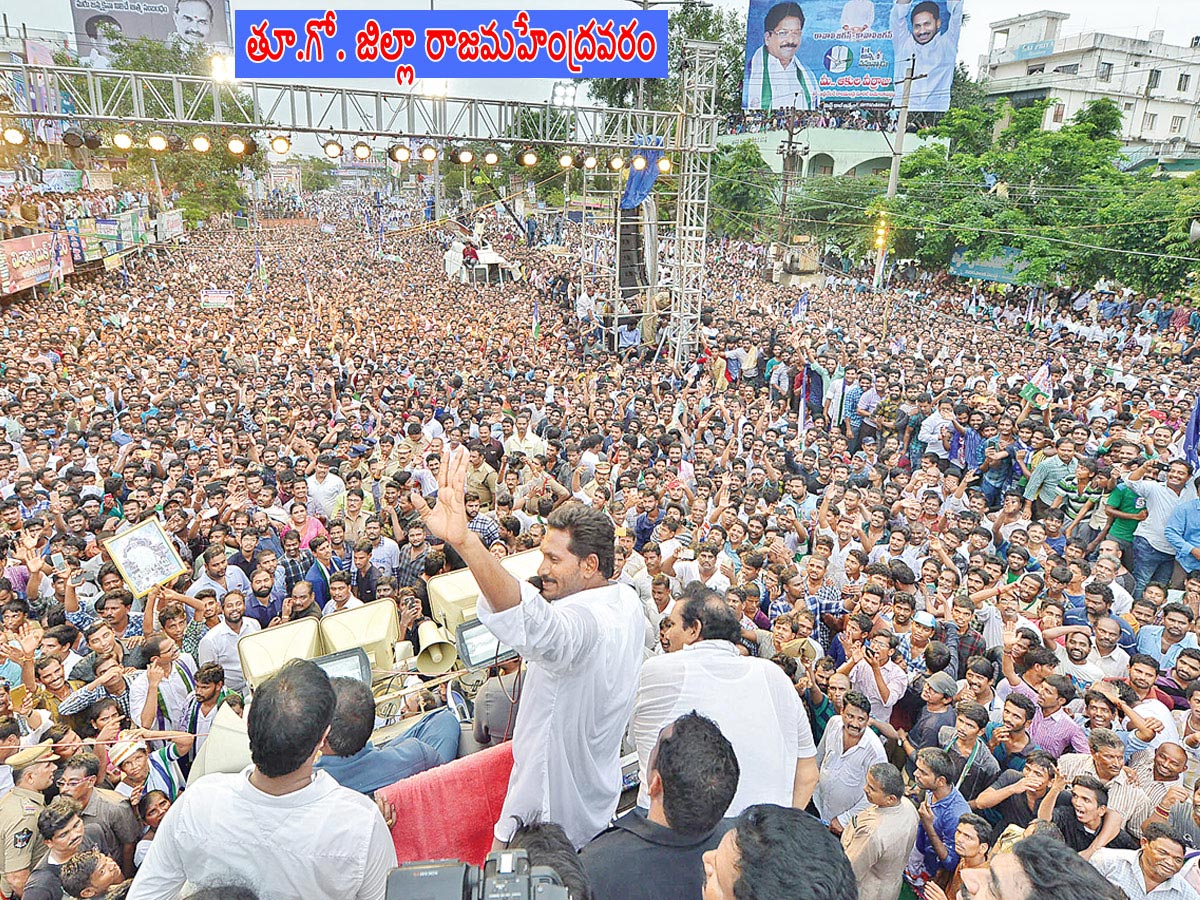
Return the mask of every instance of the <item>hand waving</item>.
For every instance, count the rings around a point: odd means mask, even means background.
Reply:
[[[452,453],[447,449],[443,454],[438,474],[438,497],[436,506],[431,508],[421,494],[419,483],[414,483],[411,495],[411,502],[429,531],[453,547],[461,546],[466,540],[468,532],[464,498],[468,455],[464,453]]]

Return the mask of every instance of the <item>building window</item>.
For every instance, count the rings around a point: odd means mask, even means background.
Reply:
[[[1153,90],[1159,87],[1161,80],[1161,70],[1153,69],[1149,71],[1147,89],[1149,90]]]
[[[1157,114],[1147,112],[1143,115],[1142,130],[1151,132],[1155,130],[1157,121]]]
[[[1064,121],[1065,109],[1065,105],[1060,103],[1055,106],[1053,114],[1053,123],[1061,123]]]
[[[1053,71],[1056,73],[1067,74],[1078,74],[1079,68],[1079,63],[1074,63],[1072,64],[1067,64],[1056,67]]]
[[[1097,71],[1097,78],[1099,82],[1111,82],[1113,71],[1113,64],[1109,62],[1100,62]]]
[[[1171,121],[1170,132],[1172,134],[1178,134],[1182,133],[1185,119],[1181,116],[1173,116]]]
[[[1177,91],[1181,93],[1185,93],[1189,91],[1190,85],[1190,74],[1186,73],[1182,73],[1178,76],[1177,87]]]
[[[1037,64],[1027,66],[1027,75],[1043,74],[1045,70],[1045,64]]]
[[[1127,112],[1132,111],[1134,106],[1133,102],[1125,102],[1123,106],[1123,110]]]

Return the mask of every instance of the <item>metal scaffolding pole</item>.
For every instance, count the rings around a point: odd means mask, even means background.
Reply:
[[[689,362],[698,350],[700,317],[703,298],[704,266],[711,156],[716,147],[717,116],[715,111],[719,44],[713,42],[687,41],[683,50],[682,104],[679,139],[681,146],[691,152],[683,152],[678,184],[674,255],[670,267],[672,274],[672,298],[669,343],[673,360],[682,366]]]

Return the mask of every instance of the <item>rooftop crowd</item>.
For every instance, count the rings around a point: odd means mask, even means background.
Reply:
[[[512,740],[516,762],[495,834],[497,846],[558,839],[573,897],[842,898],[1200,898],[1200,768],[1200,502],[1185,433],[1195,400],[1197,313],[1166,299],[1070,290],[992,292],[936,274],[873,294],[853,271],[801,292],[769,283],[753,266],[762,249],[721,239],[710,242],[700,351],[677,366],[654,352],[663,321],[646,301],[640,342],[612,344],[612,302],[579,292],[575,270],[497,218],[487,225],[493,247],[523,268],[526,280],[486,286],[447,281],[437,236],[421,228],[393,235],[386,260],[361,233],[366,197],[328,193],[307,202],[335,234],[304,226],[246,231],[209,226],[180,246],[131,257],[122,271],[73,277],[63,295],[5,306],[0,464],[0,610],[0,897],[214,897],[379,897],[396,855],[386,826],[406,813],[363,796],[457,757],[461,724],[441,691],[424,691],[420,723],[387,747],[370,745],[375,706],[366,688],[296,662],[251,692],[236,650],[241,636],[389,598],[410,641],[430,612],[427,579],[467,564],[480,585],[479,618],[525,660],[494,671],[475,701],[474,738],[485,745]],[[136,600],[103,543],[153,517],[163,524],[188,572]],[[221,706],[246,716],[254,764],[244,772],[184,781]],[[616,820],[622,753],[637,754],[639,805]],[[511,580],[497,560],[539,546],[540,586]],[[200,308],[202,289],[234,290],[236,310]]]

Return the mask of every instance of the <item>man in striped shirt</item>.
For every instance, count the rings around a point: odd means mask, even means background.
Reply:
[[[1026,518],[1042,518],[1062,493],[1062,483],[1069,478],[1073,477],[1077,466],[1075,455],[1075,443],[1069,438],[1062,438],[1056,444],[1056,453],[1043,459],[1032,472],[1024,492]]]

